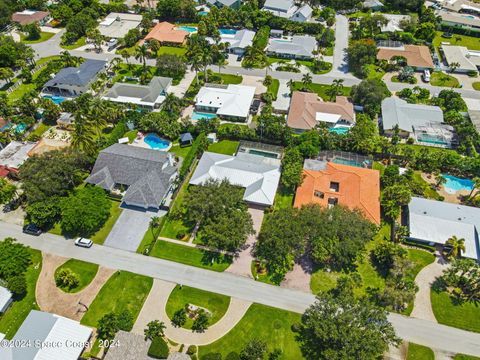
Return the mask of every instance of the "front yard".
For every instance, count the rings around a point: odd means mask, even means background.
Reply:
[[[408,348],[407,360],[433,360],[435,359],[434,352],[430,348],[420,345],[412,343],[409,343]]]
[[[431,79],[430,84],[434,86],[448,87],[459,88],[460,86],[459,81],[454,77],[445,73],[441,72],[433,72],[431,75]]]
[[[21,33],[20,37],[22,42],[26,44],[34,44],[43,42],[48,40],[55,35],[55,33],[49,32],[43,32],[43,30],[40,34],[40,38],[35,40],[28,40],[26,35],[22,33]]]
[[[78,286],[72,289],[59,287],[65,292],[72,293],[79,292],[89,285],[96,275],[99,267],[97,264],[82,261],[74,259],[70,259],[55,270],[55,276],[61,271],[67,269],[71,271],[76,274],[79,280]]]
[[[325,101],[330,101],[330,96],[327,94],[329,87],[330,89],[330,85],[320,84],[313,83],[308,86],[308,89],[316,94]],[[351,91],[351,87],[348,87],[344,86],[341,90],[339,95],[344,96],[349,96]],[[294,83],[292,91],[300,91],[304,87],[302,83],[298,81]]]
[[[82,324],[93,327],[97,327],[99,320],[105,315],[112,312],[117,313],[127,310],[132,314],[134,323],[149,293],[153,283],[153,279],[148,277],[124,271],[117,271],[108,280],[101,289],[85,314],[81,320]]]

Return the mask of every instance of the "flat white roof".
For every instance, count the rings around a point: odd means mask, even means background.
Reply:
[[[316,112],[316,121],[318,121],[330,123],[336,123],[341,117],[341,115],[337,114],[328,113],[320,112]]]
[[[98,29],[103,36],[113,38],[123,38],[127,34],[129,30],[136,28],[139,26],[142,19],[141,15],[125,13],[109,13],[99,24]]]
[[[480,52],[470,51],[467,47],[442,44],[441,49],[444,55],[447,64],[458,63],[459,65],[458,69],[462,70],[477,71],[480,64]]]
[[[8,306],[11,301],[12,297],[12,294],[7,288],[0,286],[0,312],[4,312],[6,310],[7,304]]]
[[[255,92],[255,87],[239,85],[228,85],[226,88],[222,87],[214,87],[206,86],[202,87],[196,97],[196,106],[207,107],[217,109],[215,114],[227,116],[248,118],[248,116]]]
[[[9,167],[18,169],[28,158],[28,152],[38,143],[34,142],[26,142],[12,141],[4,148],[0,152],[0,165],[8,166]]]

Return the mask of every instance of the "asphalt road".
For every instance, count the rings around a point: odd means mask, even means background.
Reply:
[[[257,282],[251,279],[224,272],[220,273],[193,267],[181,264],[117,249],[96,245],[89,249],[85,249],[74,246],[73,241],[53,234],[43,234],[39,237],[23,234],[20,226],[7,223],[0,222],[0,239],[10,236],[15,237],[18,241],[35,249],[61,256],[92,262],[109,268],[129,271],[159,279],[186,285],[213,292],[291,311],[302,313],[314,300],[314,296],[310,294]],[[447,352],[480,356],[480,334],[441,325],[423,320],[411,318],[396,314],[390,314],[389,319],[396,330],[398,336],[409,341]]]

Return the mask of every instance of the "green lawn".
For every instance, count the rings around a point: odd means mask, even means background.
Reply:
[[[120,206],[120,201],[111,200],[110,216],[109,217],[101,229],[99,230],[92,236],[90,238],[94,243],[99,244],[103,244],[123,210]]]
[[[272,99],[276,101],[279,89],[279,80],[277,79],[272,79],[272,83],[268,86],[267,91],[269,93],[272,95]]]
[[[10,103],[12,103],[18,100],[25,94],[36,89],[35,84],[31,83],[29,84],[23,84],[10,93],[8,95],[8,99]]]
[[[85,45],[86,43],[86,38],[84,37],[82,37],[75,42],[76,43],[70,44],[60,44],[60,46],[64,49],[69,50],[73,50],[80,47]]]
[[[109,279],[100,290],[96,297],[85,314],[81,319],[81,323],[88,326],[96,327],[99,320],[106,314],[112,312],[119,313],[127,309],[133,316],[134,322],[137,317],[149,293],[153,283],[153,279],[148,277],[124,271],[116,271]]]
[[[382,79],[385,74],[385,72],[379,67],[373,64],[369,64],[371,65],[367,65],[368,72],[367,79]]]
[[[480,332],[480,306],[473,303],[465,303],[461,305],[453,305],[451,298],[447,292],[437,292],[431,289],[431,297],[432,307],[435,317],[440,324],[455,327],[469,331]]]
[[[43,135],[51,126],[49,125],[47,125],[42,122],[43,123],[39,123],[37,127],[28,135],[33,136],[37,136],[39,137]]]
[[[468,355],[460,354],[456,354],[453,359],[454,360],[480,360],[480,358],[478,357]]]
[[[174,153],[175,155],[180,157],[185,158],[186,156],[189,152],[191,148],[191,146],[188,146],[182,147],[178,145],[175,145],[168,151]]]
[[[257,267],[257,261],[253,260],[251,263],[251,271],[253,278],[257,281],[265,283],[272,285],[280,285],[280,284],[283,279],[282,277],[277,275],[278,274],[271,274],[266,271],[262,272],[259,273]]]
[[[454,77],[445,73],[436,71],[431,74],[431,79],[430,84],[434,86],[448,87],[452,87],[456,88],[460,87],[459,81]]]
[[[412,279],[414,279],[420,271],[422,269],[426,266],[432,263],[435,259],[434,255],[429,252],[424,250],[408,248],[408,258],[414,263],[414,267],[408,272],[408,276]]]
[[[125,64],[121,63],[123,64],[119,64],[118,71],[117,69],[116,74],[113,79],[113,82],[115,82],[138,83],[138,81],[124,79],[127,78],[140,78],[144,71],[143,66],[136,64]],[[146,67],[148,75],[147,79],[150,80],[156,73],[157,69],[151,65]]]
[[[186,48],[181,47],[165,46],[161,46],[158,52],[157,51],[157,55],[168,54],[174,55],[181,56],[185,55],[186,51]]]
[[[274,204],[274,209],[277,210],[283,208],[289,208],[293,206],[293,202],[295,194],[294,192],[288,189],[282,188],[284,187],[279,187],[279,188],[276,194]]]
[[[420,345],[412,343],[409,343],[408,348],[407,360],[435,360],[435,358],[433,350],[427,347]]]
[[[238,141],[226,140],[221,140],[221,141],[209,145],[208,147],[208,151],[211,152],[228,155],[232,155],[236,153],[237,149],[238,149],[239,143]]]
[[[214,73],[214,75],[220,76],[222,80],[222,84],[232,84],[236,85],[241,84],[242,80],[243,82],[243,78],[244,77],[230,74],[228,74]]]
[[[206,354],[213,353],[220,353],[224,360],[232,351],[238,354],[249,341],[255,338],[266,342],[269,352],[278,347],[282,352],[280,359],[303,359],[299,346],[295,339],[295,333],[292,332],[291,326],[300,321],[300,314],[290,312],[258,304],[253,304],[249,309],[245,315],[235,327],[223,337],[209,345],[200,347],[199,350],[200,359],[204,358]]]
[[[59,55],[56,55],[52,56],[41,58],[35,61],[36,65],[40,65],[44,63],[49,62],[53,60],[57,60],[61,58],[60,57]]]
[[[4,314],[0,316],[0,332],[5,334],[7,339],[11,339],[15,334],[31,310],[38,310],[39,308],[36,302],[35,293],[37,280],[41,270],[42,264],[42,256],[40,251],[36,250],[30,249],[32,256],[32,265],[30,265],[26,272],[27,292],[25,297],[18,301],[14,301],[8,310]]]
[[[21,38],[21,42],[25,43],[26,44],[34,44],[43,42],[48,40],[55,35],[55,33],[49,32],[41,32],[40,37],[39,39],[35,40],[28,40],[25,34],[22,33],[20,36]]]
[[[70,259],[55,270],[55,275],[61,271],[65,269],[69,269],[77,275],[79,279],[79,285],[75,288],[71,289],[59,287],[61,289],[66,292],[71,293],[75,293],[80,291],[84,289],[88,285],[89,285],[96,275],[99,267],[97,264],[86,262],[74,259]]]
[[[188,236],[191,232],[193,228],[194,224],[190,224],[186,221],[184,216],[180,216],[180,218],[173,217],[172,219],[171,215],[179,212],[183,215],[183,202],[186,195],[188,191],[189,183],[189,179],[186,179],[183,183],[176,196],[173,205],[172,205],[168,215],[167,214],[160,231],[159,236],[169,238],[182,240],[181,235],[183,234],[186,238],[183,240],[187,240]]]
[[[453,34],[452,38],[446,38],[442,37],[443,31],[437,31],[437,34],[433,40],[433,44],[435,48],[438,48],[442,42],[446,42],[453,45],[464,46],[472,50],[480,50],[480,38],[463,35]]]
[[[157,240],[150,254],[152,256],[193,266],[220,272],[224,271],[230,265],[232,261],[231,257],[225,256],[215,253],[208,252],[203,250],[183,245],[176,244],[161,240]]]
[[[421,174],[422,173],[418,171],[414,171],[413,177],[412,181],[417,185],[416,187],[423,189],[423,194],[419,194],[428,199],[440,200],[441,196],[433,189],[432,188],[429,183],[422,178]]]
[[[326,94],[328,88],[329,90],[330,86],[330,85],[312,83],[307,87],[313,92],[314,92],[325,101],[330,101],[330,97]],[[351,87],[343,87],[341,95],[345,96],[349,96],[351,91]],[[293,91],[299,90],[303,88],[303,84],[300,82],[294,82]]]
[[[210,312],[211,316],[209,323],[210,326],[219,321],[225,315],[230,303],[230,297],[197,289],[186,286],[181,287],[177,285],[170,295],[166,307],[166,313],[171,320],[176,311],[186,307],[186,305],[190,304],[207,309]],[[191,329],[194,320],[187,316],[187,321],[183,327],[184,328]]]

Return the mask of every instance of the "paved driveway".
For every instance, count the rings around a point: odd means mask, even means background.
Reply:
[[[135,252],[140,244],[146,231],[147,231],[151,217],[156,216],[162,216],[166,214],[166,212],[161,210],[160,212],[146,211],[140,209],[122,206],[123,210],[103,245],[119,249]]]

